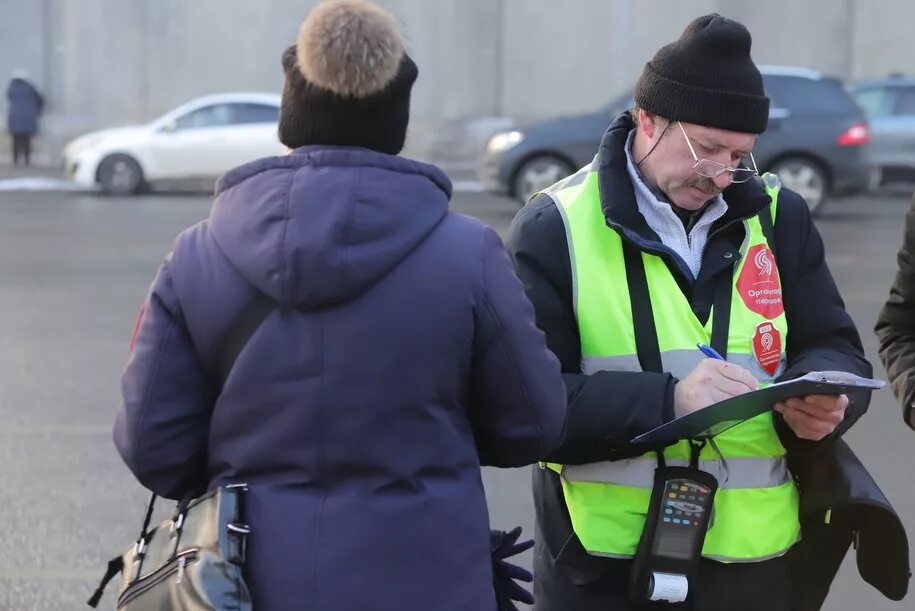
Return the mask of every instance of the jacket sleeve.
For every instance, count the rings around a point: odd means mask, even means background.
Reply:
[[[844,371],[871,378],[873,370],[864,353],[859,335],[840,295],[825,259],[825,251],[822,239],[812,220],[804,200],[794,192],[783,189],[779,197],[778,213],[775,225],[776,255],[782,279],[784,305],[789,329],[787,344],[787,368],[781,379],[792,379],[813,371]],[[844,434],[866,411],[870,400],[870,392],[850,393],[845,419],[827,440]],[[798,439],[780,414],[774,413],[776,427],[783,444],[790,452],[814,448],[818,442]]]
[[[498,235],[487,227],[483,241],[481,289],[476,299],[474,349],[472,371],[472,419],[481,464],[503,467],[523,466],[541,459],[556,446],[560,438],[565,419],[565,391],[557,360],[546,348],[542,332],[535,327],[532,308],[515,274],[508,256]]]
[[[601,372],[585,376],[581,371],[580,339],[573,305],[571,267],[564,225],[556,205],[549,196],[541,194],[521,210],[513,222],[509,237],[509,249],[528,296],[534,307],[537,325],[545,332],[548,347],[559,359],[567,389],[568,417],[562,443],[547,456],[548,460],[565,464],[581,464],[638,455],[650,448],[629,444],[631,438],[672,419],[675,379],[669,374],[630,372]]]
[[[125,463],[144,486],[163,497],[176,498],[202,488],[205,482],[207,457],[207,442],[210,416],[217,392],[210,377],[206,374],[190,342],[175,291],[170,269],[170,260],[166,259],[159,271],[141,312],[132,342],[132,351],[122,379],[122,405],[118,412],[114,428],[114,442]]]
[[[915,248],[915,199],[906,217],[904,241],[898,255],[898,270],[889,296],[878,318],[876,330],[879,340],[879,354],[884,364],[896,398],[902,404],[904,421],[915,430],[915,411],[912,406],[915,401],[915,263],[912,259]]]

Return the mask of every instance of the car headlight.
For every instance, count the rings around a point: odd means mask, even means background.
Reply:
[[[524,137],[523,133],[519,131],[510,131],[497,134],[490,138],[487,145],[487,152],[492,153],[496,153],[503,152],[515,146],[523,141]]]
[[[87,135],[78,137],[69,143],[64,150],[64,156],[68,158],[72,158],[77,156],[86,150],[95,146],[101,141],[103,137],[98,135],[89,134]]]

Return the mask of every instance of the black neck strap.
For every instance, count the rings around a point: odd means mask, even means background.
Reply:
[[[775,260],[773,263],[777,265],[777,261],[776,242],[774,234],[774,227],[772,215],[772,211],[770,206],[767,206],[759,212],[758,217],[762,231]]]
[[[643,371],[661,373],[663,368],[657,332],[642,254],[634,245],[624,240],[623,251],[632,315],[636,348],[640,365]],[[726,358],[729,329],[731,304],[733,293],[733,266],[730,273],[723,269],[718,275],[715,282],[711,344],[713,348]]]
[[[661,373],[663,369],[656,327],[642,254],[636,247],[624,240],[623,249],[625,268],[631,307],[637,354],[642,371]]]
[[[731,308],[733,293],[733,266],[718,273],[715,279],[713,303],[712,319],[711,347],[715,349],[723,358],[727,359],[727,354]]]

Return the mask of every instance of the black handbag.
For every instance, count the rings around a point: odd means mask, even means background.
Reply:
[[[245,485],[233,485],[219,488],[196,498],[186,498],[179,502],[172,518],[148,530],[156,498],[155,493],[151,497],[141,531],[136,543],[123,554],[111,560],[100,585],[88,603],[93,608],[97,606],[108,582],[120,572],[122,576],[116,608],[127,611],[157,611],[165,609],[178,609],[188,611],[250,611],[252,607],[250,594],[243,577],[247,537],[251,529],[242,521],[242,509]]]

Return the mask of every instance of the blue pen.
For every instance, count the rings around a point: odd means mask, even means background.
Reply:
[[[724,361],[725,359],[713,348],[705,344],[700,343],[696,346],[706,357],[713,359],[720,360]]]

